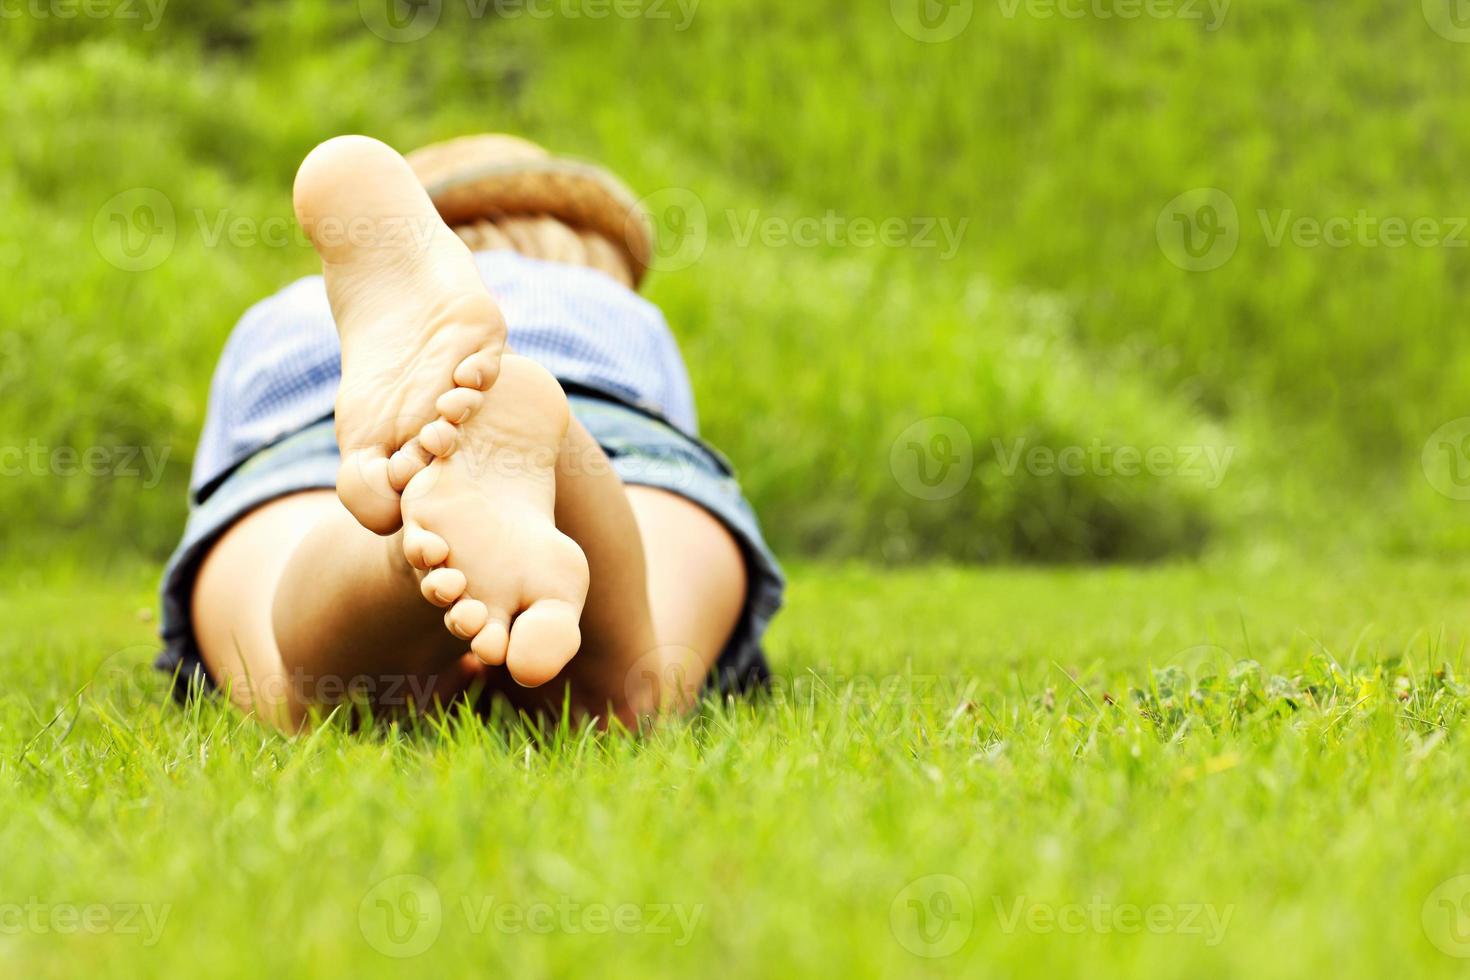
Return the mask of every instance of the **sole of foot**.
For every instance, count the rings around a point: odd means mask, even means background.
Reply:
[[[588,564],[579,546],[555,527],[555,469],[570,417],[566,396],[546,369],[523,357],[506,355],[495,387],[485,394],[482,408],[460,426],[458,449],[449,457],[435,459],[410,480],[402,495],[404,555],[422,573],[421,586],[425,599],[447,609],[445,624],[485,665],[504,666],[514,681],[526,687],[538,687],[554,679],[577,653],[581,640],[579,623],[589,584]]]
[[[474,416],[498,376],[505,339],[505,320],[480,279],[469,249],[443,222],[408,164],[393,148],[364,136],[342,136],[319,145],[301,163],[293,189],[296,214],[322,260],[325,283],[342,345],[342,378],[336,405],[336,433],[343,457],[337,487],[344,506],[368,529],[387,536],[401,527],[400,493],[432,460],[453,454],[461,426]]]

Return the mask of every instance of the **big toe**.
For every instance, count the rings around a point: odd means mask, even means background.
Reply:
[[[513,679],[523,687],[536,687],[544,684],[556,677],[577,652],[581,641],[579,622],[580,610],[572,603],[563,600],[543,599],[533,604],[517,616],[512,625],[505,664]]]
[[[391,485],[388,458],[380,450],[363,450],[344,455],[338,474],[337,489],[339,498],[348,511],[367,529],[379,535],[389,535],[398,530],[402,523],[399,495]]]

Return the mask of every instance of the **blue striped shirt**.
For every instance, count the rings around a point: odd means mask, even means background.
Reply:
[[[535,359],[561,381],[593,388],[655,412],[689,434],[697,435],[697,417],[687,373],[674,338],[661,312],[649,302],[597,270],[527,258],[508,250],[475,253],[481,277],[499,304],[507,323],[509,345],[516,353]],[[322,278],[314,275],[297,281],[247,310],[229,338],[213,378],[206,421],[194,463],[190,492],[196,495],[264,447],[332,414],[340,376],[340,346]]]

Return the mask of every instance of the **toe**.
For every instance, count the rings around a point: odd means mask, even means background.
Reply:
[[[457,446],[459,435],[457,427],[445,419],[439,419],[423,427],[417,439],[425,450],[438,457],[449,456]]]
[[[489,609],[484,603],[474,599],[462,598],[445,614],[445,623],[450,632],[461,639],[472,640],[489,622]]]
[[[505,663],[509,641],[508,621],[504,613],[490,610],[488,620],[471,642],[471,651],[482,663],[492,666],[498,666]]]
[[[411,565],[422,570],[432,569],[448,560],[449,544],[440,536],[425,529],[419,524],[410,522],[404,529],[403,548],[405,556]]]
[[[412,478],[416,475],[434,458],[421,444],[417,438],[410,441],[390,457],[389,462],[388,476],[391,487],[400,494]]]
[[[579,610],[574,604],[562,600],[544,599],[534,603],[514,620],[506,656],[506,665],[513,679],[523,687],[536,687],[544,684],[556,677],[580,648]]]
[[[457,602],[464,594],[467,584],[465,575],[456,568],[441,567],[428,572],[421,581],[421,591],[425,599],[437,606],[448,607]]]
[[[389,461],[381,449],[370,448],[344,454],[338,473],[337,488],[339,498],[348,511],[366,528],[380,535],[393,534],[401,525],[399,493],[393,488],[389,473]]]
[[[499,350],[482,350],[464,359],[456,368],[453,374],[453,379],[456,385],[482,391],[488,390],[494,383],[499,373],[501,356]]]
[[[446,420],[457,425],[466,422],[482,404],[484,396],[482,392],[472,388],[457,387],[440,396],[436,404],[436,410]]]

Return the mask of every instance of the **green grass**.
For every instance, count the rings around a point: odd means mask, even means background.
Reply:
[[[1458,976],[1454,923],[1430,892],[1467,871],[1464,717],[1470,709],[1470,564],[1422,561],[1296,563],[1261,554],[1251,560],[1142,570],[882,572],[862,566],[797,568],[791,609],[772,638],[779,682],[767,700],[722,706],[638,737],[491,725],[453,717],[353,736],[332,726],[293,741],[264,731],[213,703],[179,710],[146,671],[148,575],[100,581],[88,573],[32,577],[0,600],[7,685],[0,699],[0,851],[6,855],[4,902],[36,902],[47,925],[59,905],[148,906],[162,931],[78,936],[23,930],[0,939],[10,976],[177,975],[208,963],[211,976],[397,975],[399,971],[523,975],[877,975]],[[395,960],[379,899],[405,910],[400,874],[422,876],[440,896],[439,935],[417,960]],[[931,961],[908,902],[942,913],[932,874],[963,917],[926,935],[959,948]],[[599,935],[596,906],[648,930]],[[1157,932],[1126,933],[1130,906],[1154,910]],[[657,906],[678,907],[691,927],[658,932]],[[1070,918],[1046,932],[1045,907]]]

